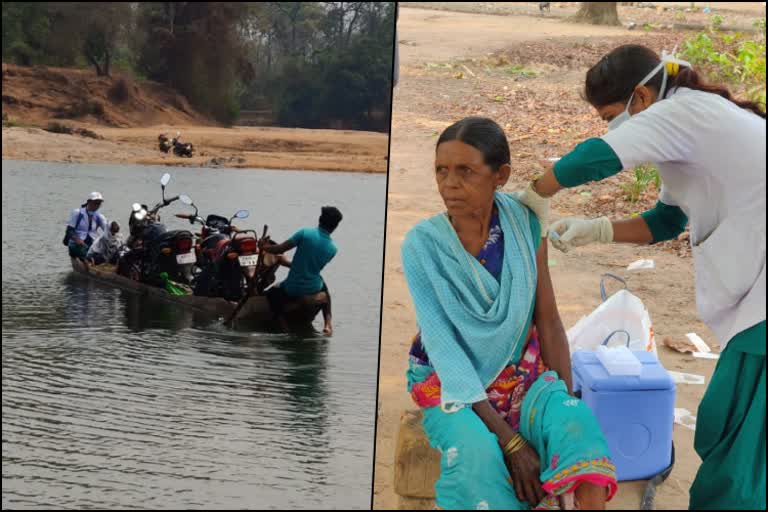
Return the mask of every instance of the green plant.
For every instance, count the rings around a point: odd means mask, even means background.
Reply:
[[[711,18],[711,24],[713,29],[718,30],[721,28],[724,21],[724,19],[721,15],[717,14],[714,14]]]
[[[61,123],[53,121],[55,122],[50,122],[46,128],[46,131],[54,133],[63,134],[72,134],[74,129]]]
[[[708,34],[701,33],[685,42],[683,46],[683,55],[694,65],[704,65],[713,77],[722,80],[731,81],[754,86],[760,83],[764,89],[766,68],[765,63],[765,45],[764,41],[745,39],[743,34],[719,34],[712,31]]]
[[[622,185],[622,189],[624,192],[628,201],[634,203],[638,201],[647,188],[649,184],[653,184],[657,190],[661,188],[661,181],[660,176],[656,167],[652,165],[640,165],[634,168],[633,181]]]
[[[536,71],[529,69],[524,66],[520,65],[510,65],[505,68],[504,71],[508,75],[516,77],[529,78],[534,77],[538,74]]]
[[[2,117],[2,127],[6,127],[10,128],[15,127],[19,127],[20,125],[16,120],[9,118],[7,114],[3,112]]]

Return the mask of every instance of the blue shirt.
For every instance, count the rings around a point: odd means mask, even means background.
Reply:
[[[281,286],[286,293],[293,296],[309,295],[319,292],[324,286],[320,273],[325,266],[336,254],[337,248],[331,238],[330,234],[321,228],[316,228],[304,228],[295,233],[288,241],[296,243],[296,251],[288,276]]]

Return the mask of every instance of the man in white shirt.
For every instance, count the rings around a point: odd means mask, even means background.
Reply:
[[[103,233],[108,231],[106,218],[98,211],[103,202],[103,196],[98,192],[92,192],[89,196],[85,204],[78,208],[72,210],[67,226],[67,231],[68,247],[70,256],[75,258],[82,259],[86,257],[88,250],[97,236],[100,230]]]

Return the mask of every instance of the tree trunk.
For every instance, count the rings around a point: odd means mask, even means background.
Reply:
[[[98,77],[99,76],[104,76],[104,73],[100,64],[97,58],[87,53],[86,57],[95,68]]]
[[[354,11],[354,15],[351,21],[347,30],[347,31],[345,44],[347,48],[349,46],[353,30],[359,16],[362,6],[358,5]]]
[[[107,51],[105,55],[104,65],[103,66],[104,76],[111,77],[111,52]]]
[[[575,21],[598,25],[620,25],[617,9],[617,2],[582,2],[579,10],[574,17]]]

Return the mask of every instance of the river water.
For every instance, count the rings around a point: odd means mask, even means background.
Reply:
[[[131,165],[79,165],[14,161],[2,161],[2,370],[3,508],[366,508],[370,507],[386,178],[382,176],[341,173],[148,167]],[[199,319],[177,305],[153,300],[72,275],[65,248],[61,244],[67,215],[94,189],[105,195],[102,213],[126,226],[132,202],[154,203],[160,198],[159,178],[165,171],[174,176],[166,192],[191,196],[202,212],[229,215],[244,207],[252,216],[237,225],[258,229],[268,223],[273,239],[284,241],[298,228],[316,225],[321,205],[337,205],[345,217],[334,236],[340,252],[323,273],[333,294],[335,332],[331,338],[316,336],[307,338],[230,330],[213,319]],[[178,201],[162,212],[168,229],[189,229],[189,225],[171,214],[190,210]]]

